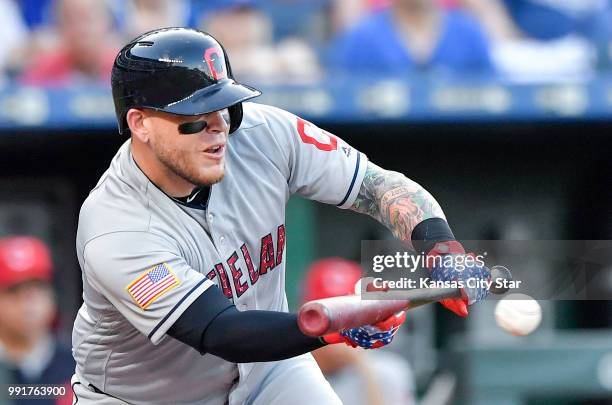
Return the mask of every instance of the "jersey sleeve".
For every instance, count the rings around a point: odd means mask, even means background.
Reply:
[[[271,109],[268,117],[269,129],[282,152],[281,154],[289,168],[288,184],[291,194],[296,193],[306,198],[329,204],[334,204],[341,208],[349,208],[356,198],[365,174],[367,163],[367,157],[363,154],[338,137],[297,116],[279,109]]]
[[[158,343],[172,325],[197,297],[214,284],[203,275],[190,267],[171,243],[163,238],[147,232],[117,232],[97,237],[87,243],[83,254],[85,275],[91,286],[101,294],[138,330],[147,336],[154,344]]]

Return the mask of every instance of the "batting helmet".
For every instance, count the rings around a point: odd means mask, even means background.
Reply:
[[[52,262],[50,253],[48,248],[41,240],[31,237],[7,237],[0,240],[0,288],[7,288],[20,283],[31,280],[51,281]]]
[[[242,102],[261,95],[260,91],[234,81],[228,57],[223,47],[218,41],[208,34],[197,30],[185,28],[166,28],[150,31],[138,37],[126,45],[116,57],[112,71],[112,91],[120,134],[126,133],[129,129],[125,117],[130,108],[148,108],[174,114],[191,116],[203,114],[228,108],[230,119],[230,134],[239,128],[242,118]]]
[[[359,264],[353,261],[341,258],[327,258],[313,262],[306,272],[304,283],[304,302],[324,298],[339,296],[350,295],[354,294],[355,285],[362,275],[362,270]]]

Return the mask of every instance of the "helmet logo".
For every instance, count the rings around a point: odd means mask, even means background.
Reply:
[[[225,67],[225,62],[224,58],[223,53],[218,47],[212,47],[205,50],[204,60],[207,64],[211,72],[212,76],[215,80],[226,79],[227,77],[227,73]]]

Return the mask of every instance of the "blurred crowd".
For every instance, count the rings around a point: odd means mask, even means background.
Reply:
[[[58,319],[58,311],[53,283],[53,267],[52,255],[48,246],[40,239],[29,236],[9,236],[0,238],[0,326],[0,386],[19,384],[56,384],[65,386],[65,392],[70,392],[70,381],[75,365],[69,345],[59,339],[56,334]],[[70,395],[55,399],[44,399],[36,398],[19,400],[20,404],[55,405],[66,405],[71,403]]]
[[[202,29],[216,36],[228,49],[236,76],[243,81],[261,83],[312,83],[332,76],[397,77],[419,74],[487,76],[515,82],[586,81],[599,71],[610,69],[612,57],[612,0],[96,0],[0,0],[0,31],[5,44],[0,50],[0,63],[3,79],[36,85],[62,85],[93,81],[108,81],[113,58],[120,46],[140,33],[159,27],[188,26]]]

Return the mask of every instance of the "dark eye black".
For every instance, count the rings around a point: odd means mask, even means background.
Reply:
[[[190,122],[179,124],[178,129],[179,133],[184,134],[193,134],[198,133],[205,129],[207,126],[207,122],[205,121],[193,121],[195,122]]]

